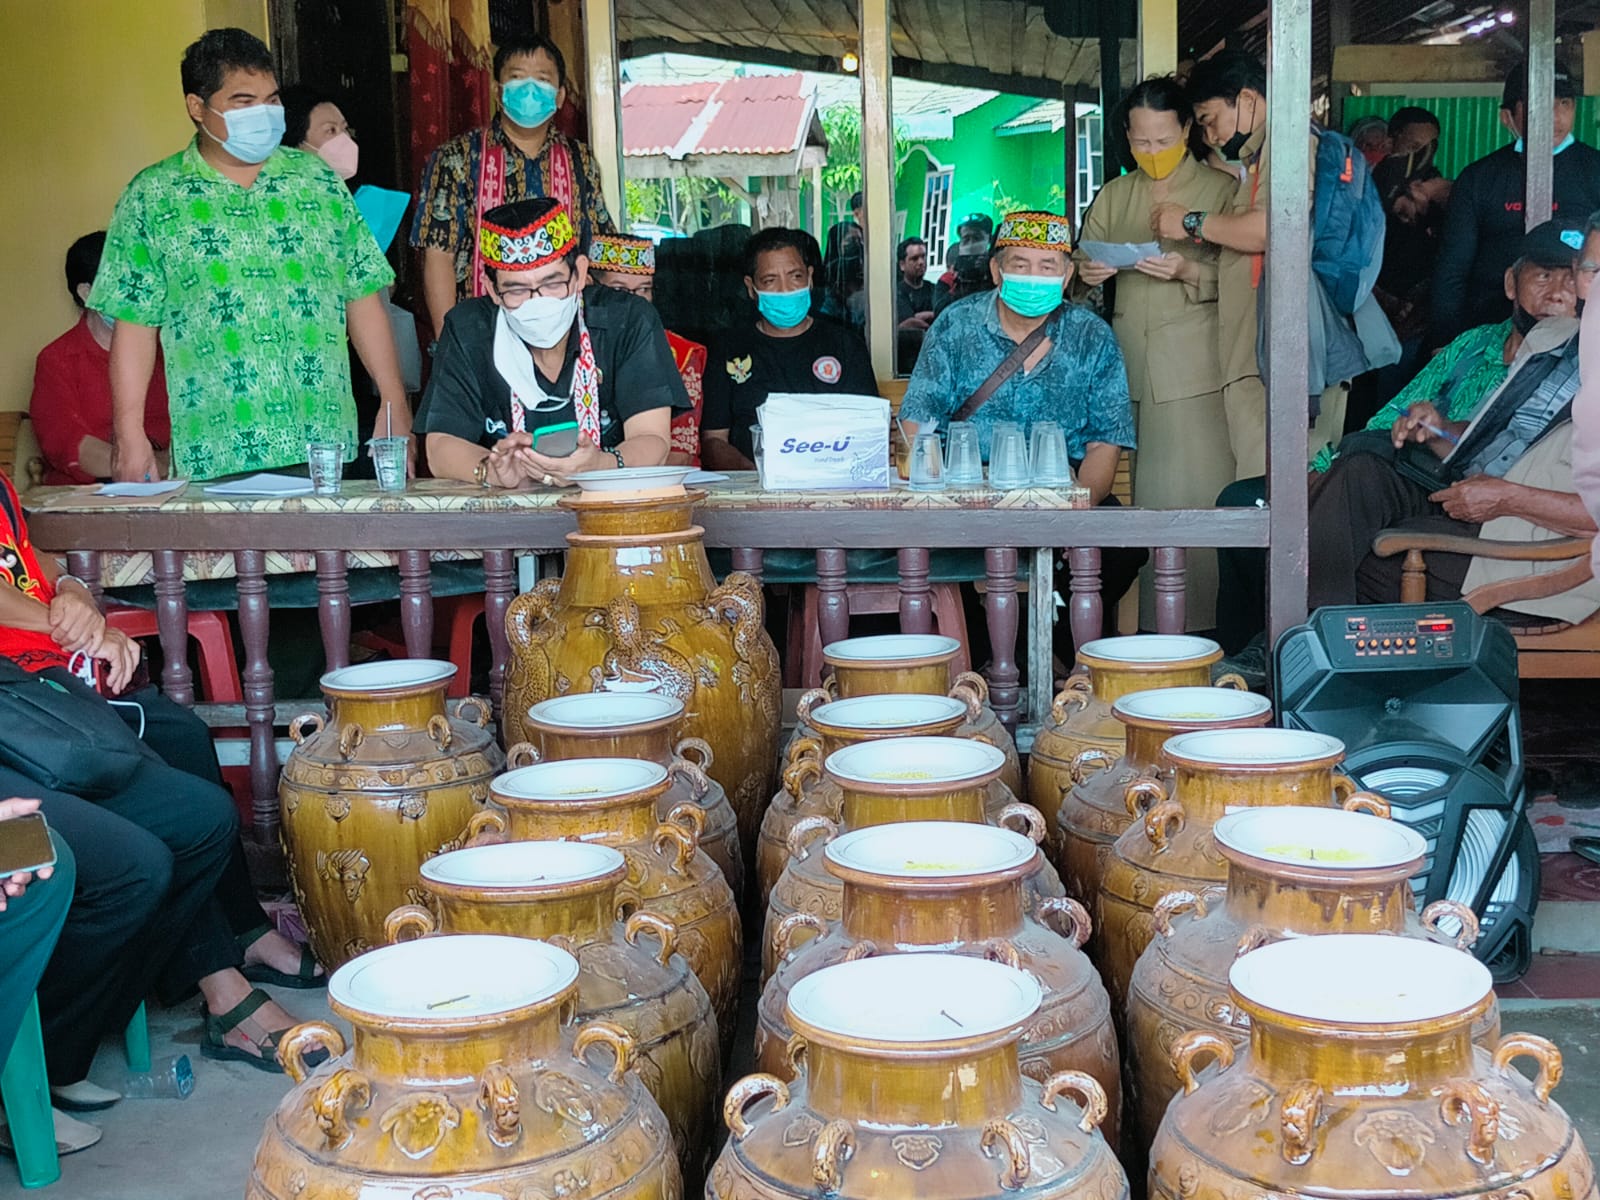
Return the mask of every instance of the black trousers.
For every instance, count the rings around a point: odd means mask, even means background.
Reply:
[[[5,911],[0,914],[0,1003],[0,1064],[9,1055],[24,1013],[45,972],[72,903],[77,868],[70,848],[57,832],[50,836],[56,850],[56,861],[51,879],[31,882],[21,897],[7,898]]]

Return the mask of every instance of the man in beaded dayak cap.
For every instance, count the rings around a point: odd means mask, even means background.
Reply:
[[[601,234],[593,239],[589,252],[591,281],[597,284],[632,294],[653,303],[656,266],[656,247],[650,239],[616,234]],[[703,382],[707,356],[706,347],[667,330],[666,337],[691,403],[691,409],[674,412],[671,427],[671,447],[667,462],[673,465],[700,465],[699,429],[704,397]]]
[[[667,459],[672,411],[690,407],[659,318],[647,300],[595,284],[568,212],[558,201],[537,197],[486,211],[480,224],[478,251],[487,276],[488,294],[460,302],[447,315],[416,426],[425,436],[429,466],[436,476],[510,488],[561,485],[580,472],[660,465]]]

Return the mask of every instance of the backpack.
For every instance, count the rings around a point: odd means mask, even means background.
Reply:
[[[1380,271],[1386,227],[1384,210],[1365,158],[1346,135],[1314,125],[1311,132],[1318,138],[1314,167],[1315,189],[1312,217],[1312,269],[1322,282],[1333,307],[1340,313],[1351,316],[1370,296]]]

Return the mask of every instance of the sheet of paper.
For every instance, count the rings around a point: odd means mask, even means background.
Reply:
[[[187,485],[187,480],[178,479],[147,482],[118,482],[102,484],[96,491],[96,495],[110,497],[123,497],[127,498],[156,496],[179,490]]]
[[[381,250],[387,252],[398,230],[410,198],[409,193],[362,184],[354,193],[354,202],[371,230]]]
[[[1139,260],[1161,256],[1162,252],[1160,245],[1154,242],[1142,243],[1110,243],[1085,240],[1080,243],[1079,250],[1091,261],[1097,264],[1120,269],[1132,268]]]
[[[207,494],[238,497],[284,497],[310,494],[314,490],[309,478],[268,473],[261,473],[230,482],[208,486],[204,490]]]

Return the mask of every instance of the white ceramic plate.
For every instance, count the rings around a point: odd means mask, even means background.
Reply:
[[[533,800],[602,799],[629,794],[661,783],[666,777],[666,770],[657,764],[635,759],[610,757],[566,760],[534,764],[507,772],[493,780],[492,789],[507,797]]]
[[[1366,814],[1338,810],[1287,806],[1273,806],[1230,813],[1216,823],[1214,833],[1217,843],[1264,861],[1329,870],[1356,870],[1398,866],[1424,857],[1428,846],[1417,832],[1395,821]]]
[[[942,954],[922,953],[880,956],[827,967],[794,984],[786,1003],[791,1015],[809,1025],[840,1036],[886,1042],[930,1042],[963,1040],[997,1033],[1025,1022],[1037,1009],[1043,996],[1040,986],[1027,972],[977,958]]]
[[[622,854],[611,847],[574,841],[528,841],[466,848],[439,855],[424,862],[420,871],[425,881],[442,884],[472,887],[553,887],[601,877],[624,865]]]
[[[844,748],[829,756],[824,765],[825,772],[842,780],[866,783],[904,783],[910,785],[940,782],[955,783],[1000,771],[1005,765],[1005,755],[1001,750],[984,742],[952,737],[915,736],[878,740]]]
[[[822,704],[811,711],[811,722],[837,728],[856,730],[885,730],[920,726],[965,717],[966,705],[962,700],[946,696],[911,694],[886,695],[854,697]]]
[[[1261,715],[1271,710],[1271,702],[1266,697],[1230,688],[1190,686],[1139,691],[1124,695],[1113,703],[1114,715],[1159,722],[1195,722],[1243,719]]]
[[[330,998],[351,1009],[368,1014],[417,1020],[456,1021],[510,1011],[556,994],[577,979],[578,963],[572,956],[549,944],[528,939],[487,935],[450,935],[422,938],[381,948],[362,955],[334,971],[328,987]]]
[[[694,470],[684,480],[685,486],[700,486],[729,481],[730,476],[722,472],[702,470]]]
[[[630,467],[577,473],[567,478],[586,492],[610,492],[655,490],[681,487],[695,468],[670,466]]]
[[[1181,734],[1167,740],[1163,748],[1171,756],[1213,765],[1308,762],[1334,755],[1342,756],[1345,745],[1337,738],[1307,731],[1263,727],[1228,730],[1209,730]]]
[[[856,663],[933,657],[944,654],[954,654],[961,644],[955,639],[937,635],[891,634],[844,639],[827,645],[824,649],[825,657]]]
[[[1288,939],[1251,952],[1236,961],[1230,969],[1230,983],[1247,999],[1279,1013],[1345,1025],[1376,1025],[1417,1021],[1457,1013],[1481,1001],[1493,986],[1489,971],[1470,954],[1451,946],[1389,935],[1341,934]]]
[[[869,827],[842,835],[825,844],[826,859],[859,872],[890,878],[950,878],[1010,869],[1031,861],[1037,849],[1029,838],[1007,829],[958,822],[926,821]]]
[[[1080,652],[1087,657],[1130,663],[1181,662],[1207,656],[1221,651],[1219,644],[1209,639],[1185,635],[1129,635],[1094,640],[1084,645]]]
[[[585,730],[629,727],[682,716],[684,703],[672,697],[649,693],[593,692],[557,697],[532,705],[528,711],[529,719],[548,726]]]
[[[319,681],[323,688],[343,691],[383,691],[448,680],[456,674],[458,668],[450,662],[430,659],[402,659],[365,663],[341,668],[325,673]]]

